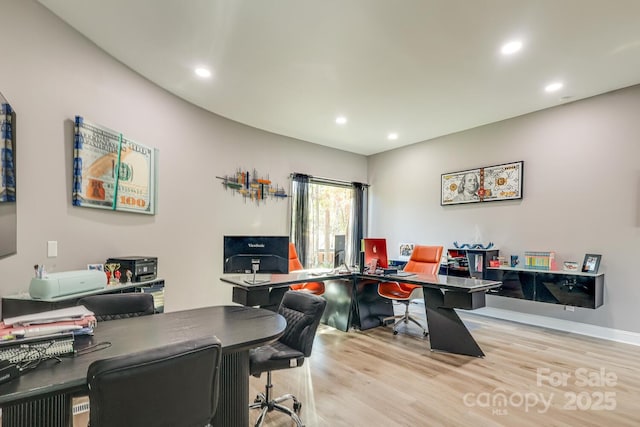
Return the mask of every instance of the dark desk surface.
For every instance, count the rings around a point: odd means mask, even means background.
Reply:
[[[480,292],[501,286],[502,282],[470,278],[442,275],[419,274],[408,276],[396,276],[391,274],[386,276],[372,275],[362,275],[362,277],[369,278],[374,278],[379,281],[394,281],[448,290],[452,290],[464,292]]]
[[[111,342],[112,346],[106,349],[70,358],[64,358],[62,362],[48,361],[37,368],[10,382],[0,385],[0,406],[16,403],[63,392],[67,393],[86,392],[86,375],[88,367],[94,360],[120,355],[128,354],[187,339],[211,334],[217,336],[222,342],[223,353],[232,353],[242,351],[275,340],[284,332],[286,321],[282,316],[268,310],[237,306],[216,306],[211,307],[98,323],[93,337],[77,338],[77,347],[103,342]]]
[[[304,271],[287,274],[257,275],[257,279],[268,279],[270,282],[253,284],[244,282],[251,279],[252,275],[225,275],[221,276],[221,281],[249,290],[261,289],[275,287],[285,287],[295,283],[343,279],[367,279],[377,281],[395,281],[448,290],[467,292],[479,292],[500,286],[502,282],[469,278],[453,277],[455,276],[419,274],[410,276],[380,275],[357,273],[340,274],[332,273],[320,275],[314,275]]]
[[[341,279],[352,280],[354,273],[349,273],[341,274],[335,273],[319,274],[313,274],[308,271],[303,270],[286,274],[258,274],[255,278],[259,281],[267,281],[263,283],[247,283],[253,279],[253,275],[249,274],[224,275],[220,277],[221,281],[247,289],[261,289],[273,287],[285,287],[294,284],[306,282],[318,282],[328,280],[337,280]]]

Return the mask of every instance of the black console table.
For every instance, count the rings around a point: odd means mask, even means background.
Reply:
[[[494,295],[571,306],[595,309],[603,305],[604,281],[604,272],[599,274],[564,271],[549,271],[520,268],[500,267],[496,268],[490,267],[486,270],[487,279],[503,282],[499,288],[492,289],[487,293]]]
[[[2,297],[1,304],[1,313],[2,319],[29,314],[47,311],[75,306],[78,300],[85,296],[103,294],[133,292],[160,292],[164,287],[164,279],[157,278],[152,280],[141,282],[131,282],[119,284],[109,285],[102,289],[50,299],[35,299],[30,296],[28,292],[11,295]],[[154,298],[156,312],[163,312],[164,307],[162,299]]]

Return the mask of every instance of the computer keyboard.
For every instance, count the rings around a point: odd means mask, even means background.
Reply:
[[[5,360],[11,363],[16,364],[47,359],[74,353],[74,340],[73,335],[64,335],[55,337],[25,342],[21,340],[17,340],[10,343],[4,343],[0,348],[0,360]]]

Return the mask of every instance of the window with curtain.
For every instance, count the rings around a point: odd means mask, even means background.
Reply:
[[[363,235],[365,217],[366,185],[311,177],[300,174],[292,174],[292,182],[291,239],[296,246],[299,258],[305,268],[333,268],[337,260],[339,264],[344,263],[351,266],[356,264],[359,250],[359,243]]]

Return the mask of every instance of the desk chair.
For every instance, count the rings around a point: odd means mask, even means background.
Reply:
[[[413,322],[421,328],[424,336],[427,336],[427,330],[420,324],[416,318],[409,313],[409,305],[412,293],[417,289],[423,288],[421,286],[404,283],[394,282],[381,282],[378,286],[378,294],[385,298],[405,304],[405,314],[394,316],[383,319],[383,323],[397,319],[393,325],[393,335],[398,333],[397,326],[401,323]],[[423,246],[417,245],[414,248],[409,260],[403,270],[409,272],[427,274],[438,274],[440,262],[443,250],[443,246]]]
[[[106,294],[83,297],[77,301],[77,305],[83,305],[89,310],[93,312],[96,317],[97,321],[104,321],[155,314],[153,295],[145,293],[122,293],[120,294]]]
[[[325,290],[324,283],[320,282],[306,282],[308,283],[295,284],[290,286],[291,291],[292,290],[309,292],[316,295],[320,295],[324,294]],[[289,270],[290,272],[304,269],[298,257],[296,249],[294,244],[290,242],[289,245]]]
[[[267,413],[276,410],[289,415],[298,427],[304,426],[298,414],[301,408],[301,402],[291,394],[286,394],[272,400],[271,391],[273,386],[271,380],[271,371],[302,366],[306,357],[310,356],[316,332],[327,302],[321,297],[307,292],[287,291],[284,296],[278,311],[287,320],[287,326],[283,334],[277,342],[250,350],[250,374],[259,378],[262,372],[267,372],[267,382],[265,388],[265,393],[260,393],[249,407],[251,409],[261,409],[261,413],[255,422],[256,427],[262,426]],[[280,403],[290,399],[293,400],[293,410]]]
[[[96,361],[89,366],[87,375],[90,403],[90,427],[154,426],[159,427],[202,427],[208,425],[215,414],[218,402],[219,370],[221,359],[221,343],[214,335],[166,345],[134,354],[113,357]]]

